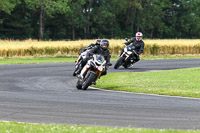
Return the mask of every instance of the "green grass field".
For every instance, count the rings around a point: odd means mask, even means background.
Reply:
[[[36,63],[52,63],[67,62],[73,62],[77,60],[77,57],[46,57],[48,58],[42,57],[36,57],[34,58],[0,58],[0,64],[26,64],[31,63],[29,64]]]
[[[122,128],[114,127],[116,128],[102,127],[94,127],[84,126],[66,125],[59,125],[51,124],[53,125],[45,124],[32,124],[26,123],[8,122],[0,122],[0,133],[200,133],[200,131],[199,130],[195,131],[190,130],[186,131],[182,130],[168,130],[150,129],[131,128]]]
[[[0,58],[0,64],[18,64],[35,63],[51,63],[68,62],[73,62],[77,60],[79,58],[77,57],[25,57],[21,58],[19,57],[17,58]],[[141,60],[147,60],[164,59],[199,59],[200,57],[200,56],[157,56],[159,57],[153,56],[149,56],[151,57],[141,57]],[[113,61],[114,61],[118,59],[119,58],[115,56],[110,59]]]
[[[189,97],[200,98],[200,68],[187,68],[189,69],[168,70],[164,71],[150,72],[143,72],[131,73],[127,72],[121,73],[109,73],[108,75],[104,76],[100,79],[95,87],[102,88],[110,90],[126,91],[131,92],[143,93],[158,94],[163,95],[180,96]]]

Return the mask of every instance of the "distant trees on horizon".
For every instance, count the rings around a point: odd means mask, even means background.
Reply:
[[[44,40],[74,40],[81,39],[110,38],[116,39],[134,36],[137,31],[143,32],[145,38],[157,38],[161,39],[174,38],[188,38],[193,39],[200,38],[200,0],[166,0],[162,1],[158,0],[0,0],[0,39],[28,39],[28,38]]]

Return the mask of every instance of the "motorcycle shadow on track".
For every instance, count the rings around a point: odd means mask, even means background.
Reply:
[[[94,87],[96,86],[92,87],[94,86],[89,86],[87,89],[87,91],[95,92],[98,91],[102,91],[100,89],[96,88]],[[84,92],[82,89],[76,89],[76,91],[79,91]],[[73,87],[76,88],[76,86]]]

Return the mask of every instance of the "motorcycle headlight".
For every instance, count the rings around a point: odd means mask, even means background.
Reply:
[[[133,53],[130,51],[128,51],[127,54],[129,54],[129,55]]]
[[[127,48],[124,48],[124,51],[127,52]]]
[[[102,60],[99,59],[98,61],[97,59],[98,63],[102,63]]]

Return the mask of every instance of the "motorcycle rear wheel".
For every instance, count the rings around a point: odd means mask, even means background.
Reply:
[[[80,66],[78,65],[80,64],[76,64],[75,66],[75,70],[73,72],[73,76],[76,76],[77,74],[77,72]]]
[[[82,89],[82,85],[80,81],[80,79],[79,79],[76,84],[76,88],[78,89]]]

